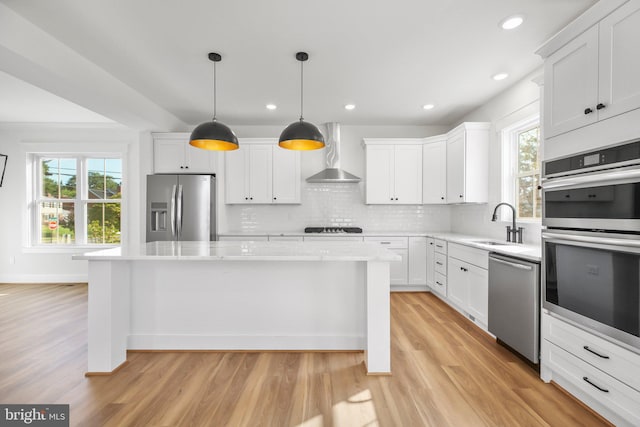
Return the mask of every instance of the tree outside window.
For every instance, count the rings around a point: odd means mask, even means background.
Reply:
[[[40,171],[38,198],[39,218],[38,243],[48,245],[79,244],[120,244],[121,238],[122,159],[117,158],[101,158],[41,157],[39,161]]]
[[[516,191],[516,209],[518,218],[526,218],[530,219],[541,218],[541,191],[537,188],[540,184],[540,171],[539,144],[540,128],[538,124],[537,126],[518,132],[516,137],[517,145],[517,156]]]

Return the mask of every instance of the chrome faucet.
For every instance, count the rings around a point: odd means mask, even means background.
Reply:
[[[511,208],[512,212],[512,226],[507,226],[507,242],[522,243],[523,232],[524,228],[522,227],[516,227],[516,212],[514,206],[508,203],[502,202],[495,207],[492,217],[493,222],[497,221],[497,211],[500,206],[505,205]]]

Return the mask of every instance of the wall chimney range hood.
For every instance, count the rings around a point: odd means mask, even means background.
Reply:
[[[341,169],[340,168],[340,127],[339,123],[326,123],[327,132],[325,144],[325,158],[326,168],[320,172],[311,176],[306,179],[307,183],[357,183],[361,181],[360,178]]]

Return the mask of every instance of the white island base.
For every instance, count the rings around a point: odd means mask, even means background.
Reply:
[[[305,242],[153,242],[127,254],[115,249],[90,253],[73,258],[89,260],[89,301],[88,374],[111,373],[126,361],[126,351],[131,350],[365,350],[364,358],[368,374],[390,374],[390,347],[389,262],[399,260],[398,256],[378,245],[358,242],[315,243]]]

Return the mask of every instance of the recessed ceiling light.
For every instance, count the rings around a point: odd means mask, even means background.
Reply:
[[[503,73],[498,73],[492,76],[492,79],[496,81],[498,81],[506,79],[509,75],[507,73],[501,72]]]
[[[432,104],[426,104],[421,107],[425,110],[430,110],[434,108],[434,105]]]
[[[347,104],[343,107],[347,110],[353,110],[355,109],[355,105],[353,104]]]
[[[273,110],[277,109],[277,106],[274,104],[267,104],[266,107],[268,110]]]
[[[511,16],[503,20],[500,24],[501,28],[505,29],[506,30],[510,30],[515,28],[519,26],[523,23],[523,17],[519,15],[514,15],[516,16]]]

